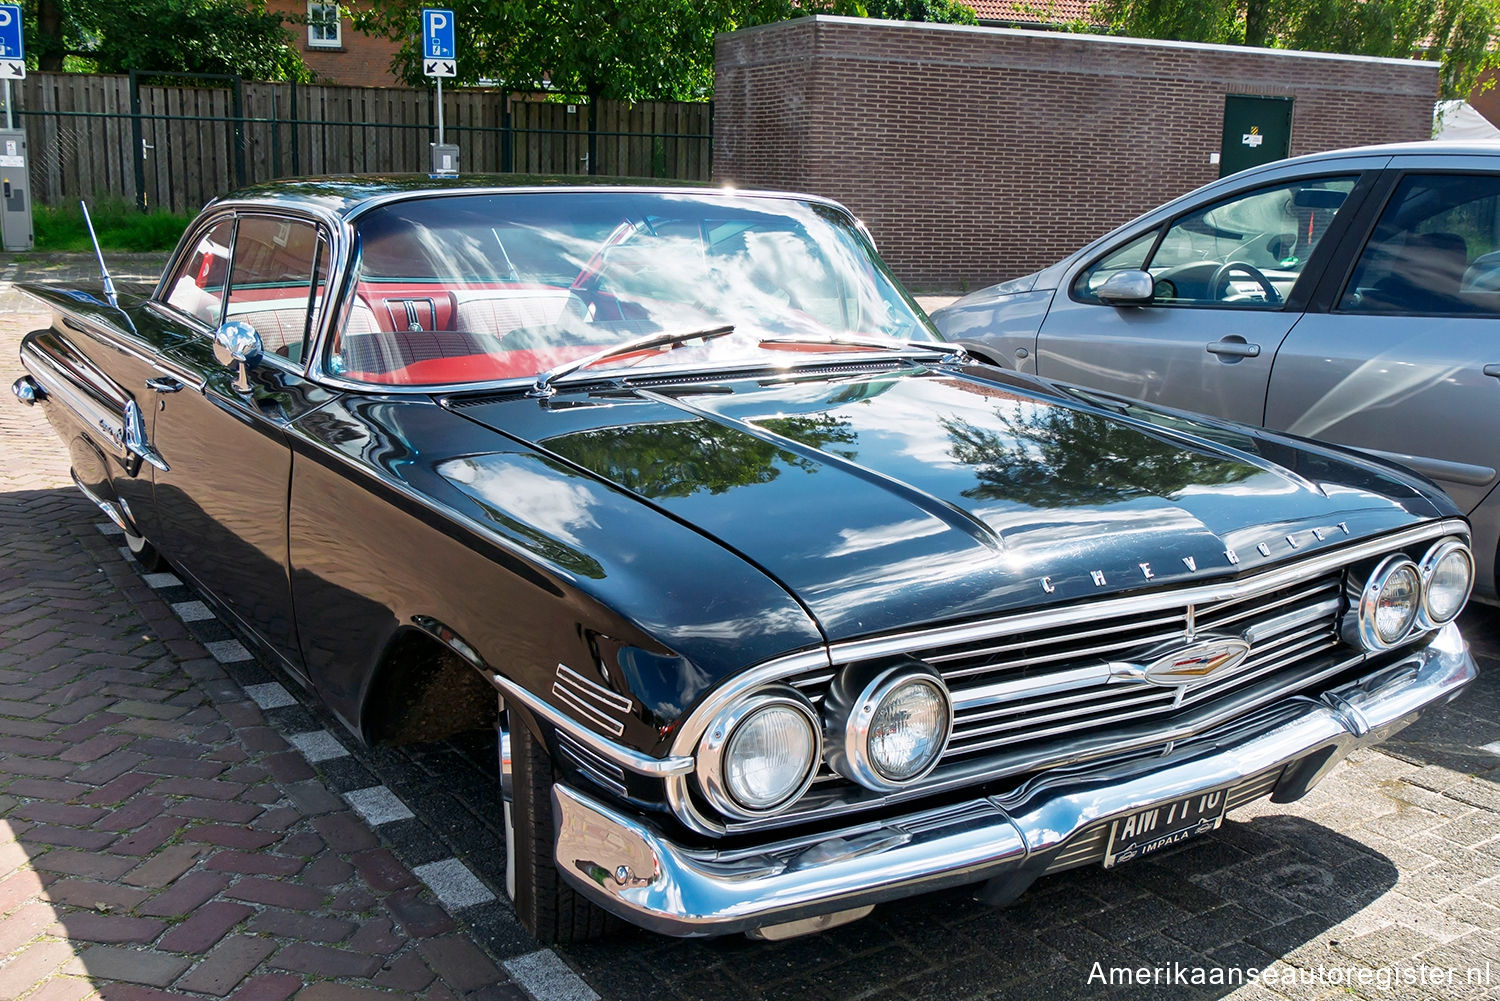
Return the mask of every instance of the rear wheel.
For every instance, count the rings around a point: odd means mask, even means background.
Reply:
[[[523,927],[541,943],[578,943],[601,938],[617,925],[617,919],[592,903],[562,880],[554,864],[554,832],[551,791],[556,775],[550,756],[524,725],[516,725],[509,732],[512,798],[505,806],[507,845],[507,888]],[[502,740],[502,758],[506,749]]]

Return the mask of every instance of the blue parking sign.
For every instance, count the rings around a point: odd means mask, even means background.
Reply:
[[[24,60],[24,50],[21,6],[13,4],[0,4],[0,60]]]
[[[451,60],[455,58],[456,47],[455,40],[455,18],[452,10],[428,8],[422,8],[422,26],[424,59]]]

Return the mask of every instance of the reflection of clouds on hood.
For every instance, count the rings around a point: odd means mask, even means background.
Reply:
[[[485,461],[491,457],[482,456],[449,460],[437,465],[438,472],[461,487],[465,492],[503,506],[507,513],[520,522],[576,546],[583,545],[575,532],[580,529],[600,527],[592,512],[588,490],[581,485],[558,482],[556,478],[521,464],[501,461],[501,466],[493,467]]]
[[[824,555],[829,558],[836,558],[885,548],[912,540],[937,535],[949,530],[948,526],[935,517],[923,517],[865,529],[844,529],[839,532],[839,543]]]

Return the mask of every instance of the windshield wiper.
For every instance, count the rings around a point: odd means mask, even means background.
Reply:
[[[894,351],[925,351],[948,355],[961,362],[969,357],[962,344],[939,341],[915,341],[838,335],[829,337],[793,336],[761,338],[759,344],[804,344],[863,347]]]
[[[701,339],[705,341],[732,333],[735,329],[733,325],[724,325],[715,327],[695,330],[648,334],[610,346],[585,356],[564,363],[538,374],[533,385],[526,395],[536,398],[552,397],[557,392],[554,383],[572,373],[609,358],[662,346],[675,345],[694,340]]]

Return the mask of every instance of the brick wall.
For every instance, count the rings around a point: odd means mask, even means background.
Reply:
[[[294,44],[308,66],[316,75],[319,83],[353,86],[400,86],[404,85],[391,73],[390,65],[400,43],[384,38],[368,36],[354,29],[351,22],[349,3],[342,6],[340,46],[334,48],[310,47],[308,43],[308,26],[304,23],[288,23],[286,27],[293,37]],[[308,13],[307,0],[269,0],[267,9],[306,20]],[[413,31],[418,30],[414,20]]]
[[[1219,176],[1209,156],[1219,151],[1226,94],[1293,96],[1293,155],[1365,143],[1428,138],[1438,79],[1438,64],[1054,33],[888,22],[817,16],[721,35],[716,44],[714,179],[741,186],[797,189],[836,198],[864,218],[896,272],[914,289],[967,289],[1035,270],[1150,207]]]

